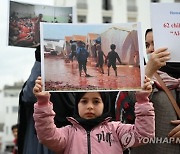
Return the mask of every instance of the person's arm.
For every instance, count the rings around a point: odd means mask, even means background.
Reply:
[[[36,102],[36,99],[33,93],[33,88],[35,84],[35,79],[36,81],[37,77],[41,75],[41,57],[40,46],[37,46],[35,52],[35,62],[33,67],[32,68],[31,73],[28,79],[24,85],[21,94],[22,92],[21,96],[21,100],[24,102],[30,103],[33,104]]]
[[[153,52],[150,56],[150,58],[146,66],[145,71],[146,76],[148,76],[148,77],[153,79],[155,81],[156,85],[158,88],[162,88],[160,84],[154,76],[153,78],[154,73],[156,72],[158,73],[165,84],[169,89],[176,89],[179,85],[179,83],[180,79],[177,79],[170,76],[166,73],[158,70],[161,68],[161,67],[166,65],[167,60],[171,59],[170,58],[170,54],[167,50],[167,48],[161,48]]]
[[[106,59],[107,56],[105,55],[103,51],[102,50],[104,58]]]
[[[58,153],[62,152],[64,150],[68,136],[68,127],[57,128],[55,124],[54,123],[55,112],[53,110],[53,106],[51,102],[50,101],[50,93],[45,91],[42,91],[42,84],[41,77],[38,77],[36,81],[35,80],[35,85],[33,89],[33,92],[37,99],[37,101],[34,105],[34,113],[33,115],[35,123],[35,127],[39,141],[50,149]]]
[[[37,99],[36,98],[33,93],[33,88],[35,84],[35,79],[36,81],[37,77],[41,75],[41,63],[37,61],[34,63],[33,69],[32,67],[31,73],[27,81],[25,87],[24,85],[22,99],[24,102],[28,102],[35,103]]]
[[[116,55],[118,62],[119,60],[120,65],[121,64],[121,60],[118,54],[119,53],[116,53],[117,57]]]
[[[109,59],[109,52],[105,59],[105,64],[107,64],[107,62]]]
[[[149,100],[148,95],[149,97],[151,90],[152,92],[152,87],[150,83],[150,79],[146,77],[145,82],[145,83],[143,87],[144,91],[136,92],[136,97],[135,112],[136,116],[135,123],[134,125],[130,124],[119,124],[119,126],[117,132],[119,132],[118,135],[122,145],[123,149],[125,149],[129,147],[136,146],[143,144],[143,139],[146,138],[146,139],[153,138],[155,135],[155,116],[154,109],[152,103],[149,102]]]

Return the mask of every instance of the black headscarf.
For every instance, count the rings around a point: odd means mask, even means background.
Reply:
[[[81,125],[82,126],[87,130],[91,130],[92,128],[96,126],[100,123],[104,121],[106,118],[111,116],[111,110],[110,101],[110,97],[108,92],[99,92],[104,105],[104,107],[102,115],[96,118],[92,119],[85,119],[80,117],[79,115],[78,108],[78,104],[80,100],[85,94],[87,92],[76,92],[75,95],[75,103],[74,116],[73,116]]]
[[[177,79],[180,78],[180,63],[176,62],[167,62],[165,66],[161,67],[160,70],[161,71],[165,72],[172,77],[177,78]]]

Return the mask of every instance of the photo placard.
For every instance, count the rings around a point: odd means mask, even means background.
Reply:
[[[140,90],[141,88],[144,68],[143,61],[142,42],[140,37],[141,35],[140,23],[111,24],[61,24],[41,23],[41,58],[42,60],[41,65],[43,83],[45,91],[98,91],[132,90]]]
[[[75,21],[75,17],[74,7],[70,6],[71,7],[58,7],[45,5],[41,5],[26,3],[11,1],[9,3],[9,22],[8,45],[10,46],[27,47],[34,48],[40,45],[40,22],[57,23],[71,23]]]

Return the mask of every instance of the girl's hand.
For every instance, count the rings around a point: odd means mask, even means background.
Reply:
[[[149,79],[146,75],[145,77],[144,84],[142,90],[146,91],[150,93],[152,92],[152,84],[150,78]]]
[[[141,103],[145,103],[149,102],[149,98],[148,98],[152,91],[152,86],[150,78],[149,78],[145,76],[144,84],[142,88],[142,91],[137,91],[136,94],[136,101],[141,104]]]
[[[44,92],[46,91],[42,92],[42,78],[40,76],[36,79],[35,84],[35,85],[33,89],[33,92],[36,97],[46,96],[50,96],[49,92]]]

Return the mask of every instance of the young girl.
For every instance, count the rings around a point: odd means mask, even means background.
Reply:
[[[122,154],[124,149],[131,146],[135,146],[140,145],[143,138],[150,138],[154,137],[155,128],[154,117],[154,109],[152,105],[149,101],[148,97],[152,89],[149,78],[145,78],[143,89],[147,91],[145,91],[136,93],[136,97],[137,101],[135,108],[136,118],[135,125],[123,124],[120,122],[116,122],[110,121],[110,102],[108,93],[104,92],[77,92],[75,99],[75,106],[74,117],[69,117],[68,120],[73,124],[60,128],[56,128],[55,124],[53,119],[55,115],[52,104],[49,100],[50,96],[49,92],[42,92],[42,88],[41,77],[38,77],[33,91],[38,101],[34,106],[34,114],[35,126],[39,140],[50,149],[58,153],[71,154],[111,154]]]

